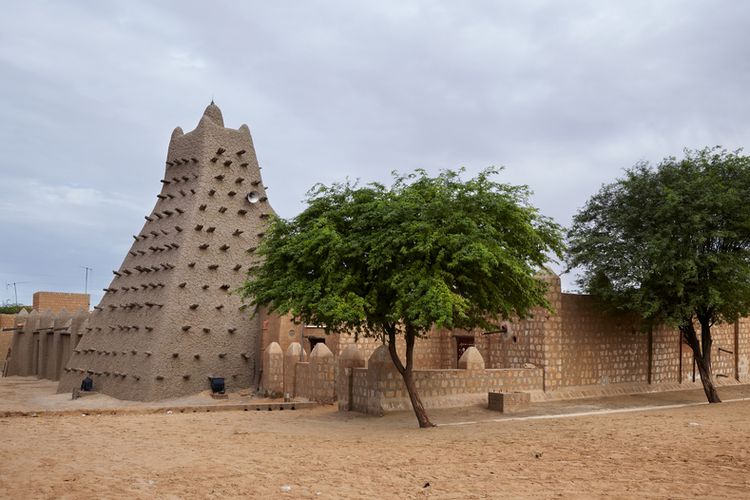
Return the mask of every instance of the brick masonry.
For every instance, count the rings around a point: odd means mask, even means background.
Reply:
[[[90,305],[90,298],[89,294],[52,292],[39,291],[34,293],[32,306],[33,310],[41,312],[46,311],[50,311],[53,313],[58,313],[64,309],[71,313],[75,312],[81,309],[85,311],[89,311]]]

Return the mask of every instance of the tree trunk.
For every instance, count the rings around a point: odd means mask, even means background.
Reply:
[[[721,400],[715,387],[713,377],[711,365],[711,347],[712,341],[710,331],[710,324],[708,320],[699,319],[701,326],[701,342],[699,343],[695,329],[691,321],[681,326],[680,329],[685,340],[692,349],[696,362],[705,394],[709,403],[719,403]]]
[[[398,355],[396,348],[396,343],[395,326],[388,329],[389,342],[388,345],[390,355],[393,362],[403,379],[416,417],[420,428],[436,427],[429,419],[423,404],[417,392],[413,376],[413,357],[415,338],[415,334],[413,330],[407,326],[405,331],[406,343],[406,366],[403,365]]]

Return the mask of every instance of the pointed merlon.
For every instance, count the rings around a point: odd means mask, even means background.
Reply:
[[[206,108],[202,116],[209,118],[214,124],[219,126],[224,127],[224,123],[223,118],[221,111],[212,101]]]

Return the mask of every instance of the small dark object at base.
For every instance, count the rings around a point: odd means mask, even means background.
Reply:
[[[209,377],[210,384],[212,393],[215,394],[225,394],[225,382],[223,377]]]

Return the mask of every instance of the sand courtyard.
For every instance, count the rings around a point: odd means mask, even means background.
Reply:
[[[539,403],[519,415],[504,416],[479,407],[430,412],[438,428],[418,430],[411,412],[394,413],[381,418],[338,412],[332,405],[283,411],[218,411],[199,396],[159,408],[81,399],[62,405],[62,395],[47,395],[50,389],[34,380],[15,377],[1,380],[0,426],[0,498],[217,498],[221,497],[360,498],[656,497],[661,498],[717,497],[744,498],[750,491],[750,386],[722,387],[725,404],[705,405],[700,390]],[[37,405],[40,412],[17,416]]]

